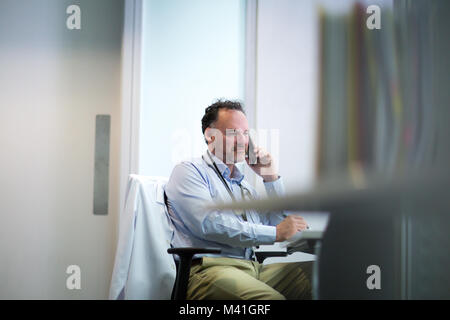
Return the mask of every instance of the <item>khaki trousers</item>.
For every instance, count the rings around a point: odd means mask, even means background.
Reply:
[[[194,300],[206,299],[213,300],[274,300],[297,299],[311,299],[312,295],[312,288],[311,284],[312,274],[312,266],[313,262],[280,263],[264,265],[254,261],[240,259],[203,257],[202,261],[191,267],[190,277],[188,285],[187,299]]]

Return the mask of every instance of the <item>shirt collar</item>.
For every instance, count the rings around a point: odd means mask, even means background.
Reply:
[[[216,164],[220,172],[224,178],[230,181],[235,181],[239,184],[241,183],[244,178],[244,174],[241,173],[241,172],[235,164],[232,176],[233,175],[234,176],[230,177],[230,170],[227,165],[224,164],[222,160],[221,160],[213,154],[211,152],[210,154],[212,158]],[[208,155],[208,150],[204,155],[204,159],[205,159],[207,163],[212,165],[211,160]]]

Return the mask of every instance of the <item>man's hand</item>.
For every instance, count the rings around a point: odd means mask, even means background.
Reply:
[[[293,236],[297,231],[302,231],[306,229],[307,229],[307,224],[303,217],[296,215],[290,215],[284,219],[281,223],[276,226],[276,242],[281,242],[286,240]]]
[[[246,162],[255,173],[263,178],[265,182],[270,182],[278,179],[278,175],[275,164],[270,154],[261,148],[255,146],[254,151],[257,161],[255,164],[249,163],[249,161],[254,159],[246,158]]]

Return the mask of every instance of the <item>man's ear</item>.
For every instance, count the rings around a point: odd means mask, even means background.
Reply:
[[[210,129],[211,128],[206,128],[204,135],[205,139],[207,143],[208,144],[209,144],[215,141],[215,136],[210,133],[212,133]]]

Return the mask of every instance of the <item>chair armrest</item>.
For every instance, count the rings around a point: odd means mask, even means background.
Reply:
[[[264,260],[269,257],[284,257],[288,255],[288,253],[287,252],[279,251],[256,251],[255,254],[256,258],[259,263],[263,263]]]
[[[195,254],[207,254],[205,253],[217,254],[221,253],[221,249],[213,248],[202,248],[185,247],[181,248],[170,248],[166,251],[170,254],[177,254],[180,258],[179,267],[177,272],[177,276],[175,282],[175,286],[173,292],[173,296],[175,300],[186,300],[187,288],[191,266],[192,258]]]
[[[190,255],[192,256],[196,254],[214,253],[217,254],[221,253],[221,249],[211,248],[201,248],[185,247],[181,247],[179,248],[170,248],[166,251],[171,254],[184,255]]]
[[[316,243],[321,241],[321,239],[307,239],[300,242],[295,245],[297,246],[291,246],[293,247],[288,246],[287,249],[287,254],[291,254],[295,252],[302,252],[310,254],[314,254]]]

